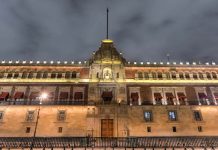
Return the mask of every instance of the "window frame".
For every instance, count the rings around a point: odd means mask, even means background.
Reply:
[[[178,121],[178,114],[176,110],[168,110],[168,121],[172,121],[173,122]],[[175,119],[171,118],[171,117],[170,113],[174,113],[172,112],[176,113],[173,115],[175,115]]]
[[[203,119],[202,114],[200,110],[193,110],[193,117],[194,121],[200,122],[204,120]],[[195,113],[198,112],[199,114],[199,119],[197,119]]]
[[[144,110],[143,115],[145,122],[153,122],[153,115],[152,110]],[[150,119],[146,119],[145,114],[146,113],[150,113]]]
[[[58,121],[62,122],[66,120],[66,110],[58,110],[57,115],[57,121]],[[64,114],[62,114],[60,113],[64,112]],[[63,115],[63,116],[62,117],[62,115]]]
[[[28,110],[26,116],[26,121],[29,122],[33,122],[35,119],[35,110]],[[31,116],[29,115],[32,115],[32,119]],[[31,113],[32,113],[33,114],[31,114]]]
[[[4,118],[4,111],[0,111],[0,122],[2,122]]]

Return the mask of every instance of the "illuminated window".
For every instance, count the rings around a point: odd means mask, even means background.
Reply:
[[[150,111],[145,111],[144,114],[144,118],[146,122],[151,122],[152,120],[152,112]]]
[[[177,115],[176,111],[168,111],[168,117],[170,121],[177,121]]]
[[[202,121],[202,116],[200,111],[193,111],[193,116],[195,121]]]
[[[34,120],[34,111],[29,111],[27,112],[26,121],[30,122]]]
[[[58,111],[57,120],[60,121],[65,121],[66,115],[66,111],[64,110],[60,110]]]

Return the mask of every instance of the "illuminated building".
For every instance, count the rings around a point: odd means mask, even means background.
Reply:
[[[0,141],[1,148],[10,143],[4,142],[16,136],[18,142],[21,137],[87,137],[146,137],[149,139],[157,137],[156,144],[161,143],[159,137],[164,137],[161,147],[189,147],[192,143],[193,147],[201,146],[216,147],[218,143],[218,130],[217,126],[218,120],[218,66],[214,63],[199,64],[186,62],[182,63],[170,62],[165,63],[161,62],[128,62],[115,48],[112,40],[107,39],[102,41],[100,48],[94,53],[88,61],[75,62],[73,61],[54,62],[42,61],[2,61],[0,67]],[[150,141],[145,143],[153,147],[159,147]],[[23,138],[27,141],[32,138]],[[23,142],[24,145],[28,143]]]

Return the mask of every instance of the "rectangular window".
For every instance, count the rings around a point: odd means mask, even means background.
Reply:
[[[177,132],[177,128],[174,126],[173,125],[172,130],[173,132]]]
[[[26,121],[30,122],[34,120],[34,111],[29,111],[27,112]]]
[[[64,121],[66,117],[66,111],[64,110],[59,110],[58,113],[57,120],[60,121]]]
[[[26,133],[30,133],[31,129],[30,127],[26,127]]]
[[[193,114],[194,120],[197,121],[202,121],[202,119],[201,112],[199,111],[194,111]]]
[[[4,112],[2,111],[0,111],[0,121],[4,120],[3,119]]]
[[[168,111],[168,115],[169,121],[177,121],[177,115],[176,111]]]
[[[147,132],[151,132],[151,127],[147,127]]]
[[[62,133],[63,127],[58,127],[58,133]]]
[[[119,78],[119,73],[117,73],[117,78]]]
[[[202,126],[198,126],[198,132],[202,132]]]
[[[144,118],[146,122],[151,122],[152,120],[152,112],[150,111],[145,111],[144,114]]]

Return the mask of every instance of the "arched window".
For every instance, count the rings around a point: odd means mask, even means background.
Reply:
[[[44,72],[42,78],[44,78],[44,79],[48,77],[48,73],[46,72]]]
[[[213,79],[217,79],[217,74],[214,72],[212,72],[212,75]]]
[[[99,72],[97,72],[96,77],[97,78],[99,78]]]
[[[163,79],[162,73],[160,72],[159,71],[157,77],[158,75],[158,79]]]
[[[51,77],[52,79],[56,78],[56,73],[54,72],[51,73]]]
[[[41,72],[37,72],[36,77],[38,79],[40,79],[42,75],[42,73]]]
[[[25,78],[27,78],[27,72],[23,72],[22,75],[23,80]]]
[[[171,75],[173,80],[176,80],[176,72],[172,72]]]
[[[157,79],[157,75],[156,72],[152,72],[152,77],[153,79]]]
[[[206,75],[207,79],[211,80],[212,78],[210,73],[208,72],[206,72]]]
[[[204,73],[200,72],[198,74],[200,79],[204,79],[203,74]]]
[[[170,73],[168,72],[166,72],[166,77],[168,80],[171,79]]]
[[[138,79],[143,79],[143,73],[142,72],[138,72]]]
[[[33,72],[31,72],[28,74],[28,78],[31,79],[33,78]]]
[[[197,80],[198,78],[197,73],[194,72],[193,75],[193,79]]]
[[[74,70],[74,73],[73,71],[71,77],[73,78],[77,78],[77,74]]]
[[[189,72],[185,72],[185,77],[188,81],[190,79],[190,75]]]
[[[66,72],[65,77],[66,79],[70,79],[70,72]]]
[[[179,74],[179,78],[183,80],[184,79],[184,75],[183,72],[180,72]]]
[[[149,79],[149,73],[148,72],[144,72],[144,77],[145,79]]]

